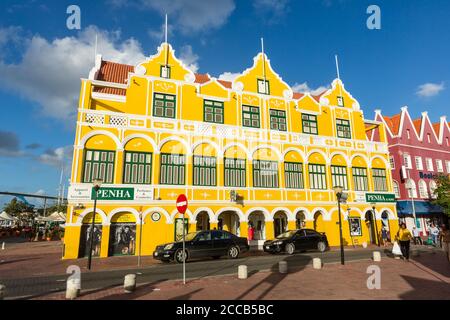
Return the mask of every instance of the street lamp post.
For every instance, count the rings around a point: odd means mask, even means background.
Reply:
[[[101,186],[102,180],[98,179],[94,179],[93,181],[94,197],[94,201],[93,214],[91,227],[90,234],[89,254],[88,257],[88,270],[92,269],[91,268],[92,253],[93,247],[93,241],[94,233],[95,221],[96,209],[98,192]]]
[[[343,265],[345,264],[344,252],[343,241],[342,230],[341,211],[340,205],[341,201],[341,198],[343,194],[343,188],[339,186],[337,186],[333,188],[335,192],[337,197],[338,207],[339,224],[340,242],[341,263],[341,265]]]
[[[378,233],[377,223],[375,209],[375,205],[376,205],[375,203],[371,203],[372,207],[372,212],[374,224],[375,225],[376,241],[377,246],[380,247],[380,243]]]
[[[138,267],[142,266],[141,265],[141,250],[142,236],[143,238],[142,232],[143,216],[142,212],[139,213],[140,221],[140,229],[139,244],[138,261]]]

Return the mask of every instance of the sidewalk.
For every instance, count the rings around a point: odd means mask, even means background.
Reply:
[[[385,257],[378,263],[369,260],[363,261],[350,262],[343,266],[339,264],[326,264],[322,270],[316,270],[309,266],[297,271],[291,271],[286,274],[281,274],[274,270],[270,272],[259,272],[250,276],[245,280],[237,280],[237,275],[229,276],[219,276],[189,280],[185,286],[181,281],[167,281],[139,286],[134,293],[125,294],[121,287],[117,287],[87,292],[83,292],[79,299],[84,300],[96,300],[100,299],[123,300],[129,299],[146,300],[189,299],[193,300],[242,299],[256,300],[265,299],[302,300],[329,299],[333,300],[364,299],[374,300],[383,299],[441,299],[450,300],[450,265],[446,262],[443,252],[425,253],[409,262]],[[367,285],[367,279],[371,274],[366,273],[369,265],[378,265],[381,270],[381,289],[368,290]],[[64,292],[42,296],[35,299],[64,299]]]
[[[62,241],[41,241],[39,242],[29,242],[5,243],[5,250],[0,250],[0,279],[5,278],[15,278],[51,275],[66,274],[67,267],[71,265],[78,265],[85,272],[87,264],[87,258],[66,260],[62,260]],[[117,256],[105,258],[93,258],[92,263],[92,269],[98,271],[108,270],[131,269],[137,267],[138,260],[138,256]],[[143,256],[141,259],[141,266],[146,267],[158,264],[163,264],[160,261],[154,260],[152,256]],[[361,248],[346,247],[345,251],[362,250],[373,250],[377,248],[373,246],[365,249]],[[251,255],[252,256],[266,255],[266,253],[259,251],[252,251],[241,256]],[[332,252],[340,249],[337,247],[332,247]]]

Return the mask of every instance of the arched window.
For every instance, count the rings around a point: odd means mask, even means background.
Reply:
[[[398,182],[394,180],[393,183],[393,187],[395,195],[396,198],[400,198],[401,197],[400,190]]]
[[[408,179],[406,183],[406,187],[408,191],[408,197],[411,198],[417,198],[417,190],[415,182],[411,179]]]
[[[435,193],[436,188],[437,190],[437,185],[435,181],[433,180],[431,180],[429,185],[430,189],[431,198],[436,199],[437,197],[437,195]]]
[[[419,192],[420,198],[428,198],[428,194],[427,185],[425,181],[423,180],[419,180]]]

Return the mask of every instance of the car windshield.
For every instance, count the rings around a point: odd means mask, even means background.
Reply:
[[[281,234],[276,237],[278,239],[285,238],[289,238],[296,234],[297,231],[288,231],[286,232]]]
[[[192,241],[199,232],[192,232],[194,233],[189,233],[185,235],[185,241]]]

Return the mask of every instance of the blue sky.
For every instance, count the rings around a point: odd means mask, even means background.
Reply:
[[[98,47],[104,58],[125,63],[136,63],[144,57],[153,54],[163,38],[162,27],[165,11],[169,14],[169,40],[180,57],[196,71],[218,77],[240,72],[252,65],[252,59],[260,49],[260,37],[264,37],[265,49],[274,68],[285,81],[299,90],[315,90],[329,86],[335,76],[334,54],[339,54],[341,77],[347,88],[359,101],[367,118],[373,118],[373,110],[380,108],[387,116],[399,112],[401,106],[408,105],[411,115],[417,117],[426,110],[434,123],[447,113],[450,97],[450,23],[448,17],[450,2],[446,0],[373,1],[357,0],[190,0],[150,0],[46,1],[34,0],[16,1],[2,0],[0,6],[0,102],[2,125],[0,129],[0,190],[36,193],[56,194],[59,182],[61,163],[70,164],[70,151],[74,138],[76,103],[80,85],[79,77],[87,77],[94,60],[94,38],[98,35]],[[77,4],[81,10],[81,30],[69,30],[66,26],[67,6]],[[381,30],[369,30],[366,26],[367,6],[377,4],[381,10]],[[0,197],[0,205],[8,199]]]

